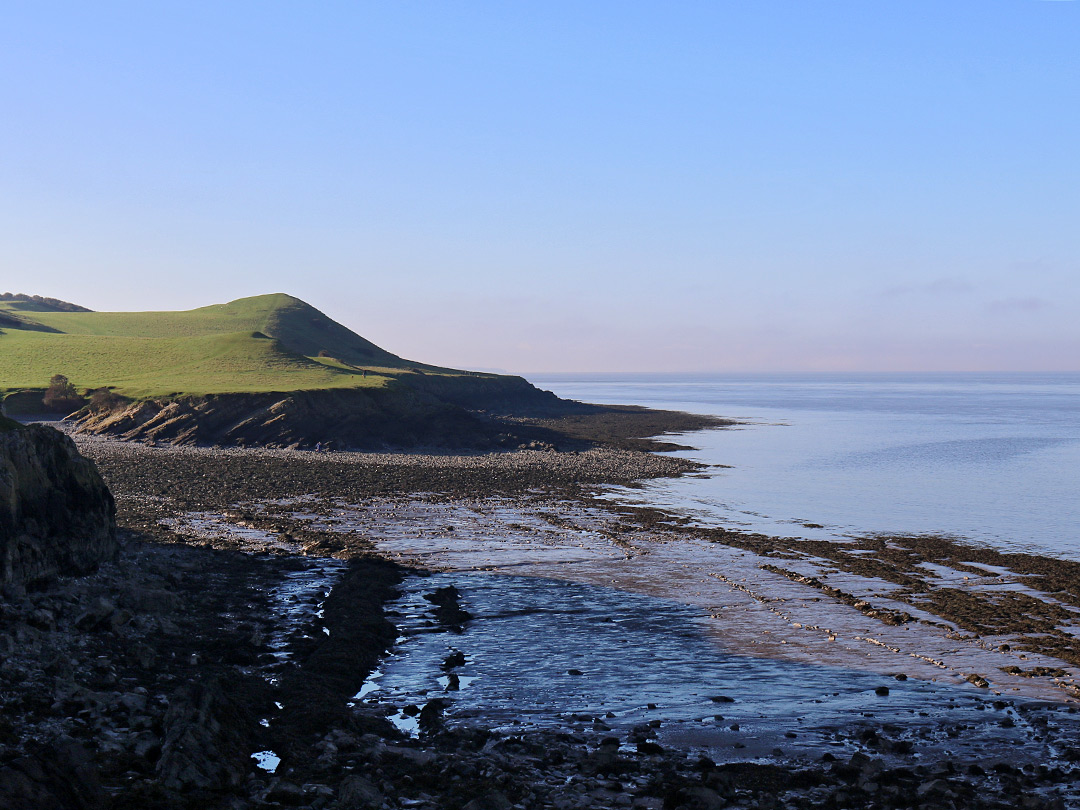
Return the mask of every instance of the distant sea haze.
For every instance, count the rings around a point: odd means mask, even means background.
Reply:
[[[683,442],[699,449],[677,454],[730,468],[712,470],[709,477],[659,481],[619,496],[690,513],[710,523],[783,536],[830,537],[869,533],[942,534],[1009,551],[1024,551],[1080,560],[1080,374],[801,374],[797,375],[571,374],[529,374],[530,381],[561,396],[584,401],[641,405],[733,417],[749,424],[736,428],[685,435]]]

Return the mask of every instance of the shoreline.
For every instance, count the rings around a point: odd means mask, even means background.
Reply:
[[[634,450],[594,449],[574,453],[528,450],[483,455],[314,453],[309,451],[154,447],[75,436],[115,491],[126,550],[119,570],[105,570],[75,602],[85,608],[93,592],[124,591],[124,582],[144,578],[179,599],[187,623],[165,618],[190,636],[179,659],[163,666],[161,655],[177,638],[154,639],[162,621],[126,622],[111,632],[156,651],[158,673],[136,667],[113,678],[138,681],[170,697],[157,722],[201,696],[237,722],[231,748],[246,752],[193,792],[226,789],[256,808],[309,800],[305,784],[322,784],[339,803],[343,791],[373,789],[385,806],[460,807],[491,793],[527,807],[690,807],[768,797],[802,808],[843,799],[841,806],[877,806],[926,787],[965,806],[1008,807],[1010,791],[1019,788],[1052,806],[1074,768],[1022,771],[1018,764],[1068,752],[1074,718],[1075,668],[1048,666],[1040,653],[982,648],[982,638],[887,594],[857,590],[914,575],[919,549],[875,549],[829,544],[799,548],[789,539],[703,529],[686,518],[602,499],[604,486],[694,471],[697,464]],[[656,711],[654,722],[569,713],[558,727],[496,727],[479,713],[457,719],[451,700],[467,693],[418,696],[441,718],[417,740],[402,736],[387,720],[408,708],[371,697],[346,705],[386,650],[406,644],[391,601],[410,588],[426,591],[427,571],[476,575],[559,582],[658,599],[672,598],[704,612],[700,629],[708,643],[761,662],[829,661],[838,673],[875,654],[869,672],[904,674],[909,682],[892,681],[893,707],[922,676],[941,672],[966,708],[942,722],[970,726],[973,744],[992,728],[1007,729],[1003,745],[976,759],[947,747],[948,733],[919,740],[915,726],[888,719],[889,702],[877,700],[885,719],[869,720],[857,710],[812,744],[813,733],[788,753],[778,754],[765,743],[790,729],[790,717],[744,722],[745,730],[713,729]],[[1027,674],[972,672],[907,656],[907,647],[930,638],[937,646],[928,659],[950,644],[995,661],[1016,660]],[[403,779],[421,760],[435,768],[493,770],[504,781],[463,781],[449,787]],[[139,786],[129,794],[145,802],[160,783],[160,753],[147,776],[105,776],[107,784]],[[279,773],[261,773],[249,760],[250,751],[271,752],[282,761]],[[291,630],[275,630],[275,612],[289,605]],[[1029,587],[1034,568],[999,584]],[[492,621],[483,615],[465,623],[463,638]],[[183,684],[211,677],[210,697]],[[467,613],[476,594],[459,584],[460,604]],[[688,563],[705,552],[714,575]],[[991,679],[986,688],[963,682],[965,673]],[[803,568],[812,562],[836,569],[822,576]],[[733,685],[737,711],[752,701]],[[318,561],[336,559],[330,580]],[[202,572],[233,571],[218,583]],[[116,755],[99,748],[93,756],[107,761]],[[511,761],[527,778],[509,778]],[[914,619],[889,623],[901,609]],[[90,669],[86,683],[104,690]],[[218,629],[214,615],[231,617]],[[493,552],[492,536],[507,547]],[[57,626],[69,620],[58,608]]]
[[[596,542],[609,544],[631,558],[656,560],[656,550],[684,543],[746,557],[740,564],[744,574],[755,569],[763,580],[752,587],[732,584],[732,577],[720,574],[720,581],[762,604],[795,586],[814,603],[824,598],[831,612],[861,614],[875,630],[889,632],[919,629],[950,634],[949,642],[967,642],[1001,658],[987,672],[963,672],[975,684],[989,677],[1031,685],[1048,680],[1063,697],[1080,699],[1080,639],[1057,624],[1080,621],[1080,564],[1037,555],[997,551],[938,536],[857,537],[842,541],[777,537],[698,525],[688,517],[604,497],[606,487],[640,484],[643,480],[700,472],[695,462],[631,450],[598,449],[569,453],[527,450],[471,454],[319,453],[298,450],[171,447],[155,448],[107,439],[78,437],[81,447],[112,481],[139,463],[137,479],[118,488],[118,518],[149,529],[147,516],[219,510],[252,529],[262,525],[278,535],[280,517],[295,534],[298,523],[274,501],[297,499],[337,512],[347,499],[440,503],[514,500],[514,507],[538,513],[563,531],[594,532]],[[364,522],[363,508],[354,514],[357,524],[344,541],[334,530],[310,532],[333,537],[293,548],[293,553],[347,556],[353,553],[388,555],[376,540],[380,520]],[[514,536],[519,525],[479,521],[474,529],[480,549],[489,537]],[[435,555],[415,557],[394,548],[392,556],[411,565],[439,568]],[[437,538],[441,526],[422,528],[427,518],[419,515],[421,549]],[[170,505],[145,502],[147,492],[169,492]],[[666,593],[663,588],[641,587],[648,577],[634,575],[629,589]],[[586,572],[584,580],[610,581],[609,571]],[[210,468],[216,472],[217,486],[210,492],[202,486]],[[276,516],[253,512],[253,504],[279,511]],[[715,559],[704,566],[727,569],[733,563]],[[237,539],[225,537],[224,548],[237,548]],[[129,499],[137,486],[137,505]],[[560,508],[577,514],[559,516]]]
[[[120,517],[147,526],[146,513],[221,510],[242,513],[241,521],[254,519],[250,503],[303,496],[314,502],[345,498],[401,497],[410,501],[472,499],[479,490],[489,494],[483,498],[519,496],[540,504],[531,508],[551,512],[552,506],[536,490],[546,490],[553,500],[587,505],[595,513],[584,522],[585,529],[607,520],[598,539],[631,547],[645,538],[661,547],[682,542],[699,544],[699,555],[709,548],[751,556],[737,565],[760,580],[744,590],[761,604],[795,586],[803,600],[825,599],[831,613],[854,613],[870,620],[863,634],[896,636],[914,630],[951,634],[950,642],[982,648],[981,663],[956,669],[975,683],[1003,681],[1022,693],[1043,682],[1067,698],[1080,698],[1080,639],[1058,625],[1080,620],[1080,563],[982,548],[942,537],[865,537],[834,541],[776,537],[700,526],[684,516],[604,498],[604,487],[700,471],[696,463],[637,451],[597,449],[573,453],[528,450],[468,455],[337,453],[265,449],[155,448],[109,440],[79,438],[84,451],[96,458],[107,478],[143,459],[154,459],[149,468],[139,467],[139,495],[169,491],[173,506],[167,509],[140,503],[130,518],[125,518],[131,483],[119,488]],[[334,541],[304,549],[304,553],[350,553],[350,544],[329,532]],[[185,479],[199,491],[211,468],[218,482],[212,493],[185,489]],[[488,536],[514,535],[513,526],[478,526]],[[611,579],[607,571],[588,573],[593,581]],[[827,628],[825,619],[791,623]],[[720,570],[733,562],[716,559],[709,564]],[[378,551],[377,543],[365,542],[362,551]],[[702,606],[717,594],[696,596]],[[634,588],[646,578],[634,575]]]

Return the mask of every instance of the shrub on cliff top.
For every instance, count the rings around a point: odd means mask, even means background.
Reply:
[[[62,374],[56,374],[50,380],[50,384],[43,398],[44,406],[52,411],[67,413],[77,410],[83,406],[84,400],[79,395],[74,385]]]
[[[90,392],[90,408],[94,411],[111,411],[116,409],[128,401],[128,400],[108,388],[100,388]]]

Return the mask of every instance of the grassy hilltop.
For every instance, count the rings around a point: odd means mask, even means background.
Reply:
[[[109,387],[122,396],[135,399],[217,394],[304,391],[329,389],[378,388],[423,381],[422,388],[430,388],[437,378],[494,378],[498,376],[446,369],[408,361],[378,347],[297,298],[284,294],[269,294],[181,312],[93,312],[59,301],[21,296],[0,299],[0,394],[17,390],[44,388],[53,374],[64,374],[79,390]]]

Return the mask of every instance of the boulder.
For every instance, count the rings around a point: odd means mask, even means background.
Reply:
[[[512,810],[513,805],[505,795],[497,790],[482,796],[474,799],[468,802],[461,810]]]
[[[36,752],[19,758],[0,769],[0,806],[7,810],[105,810],[110,804],[108,796],[102,788],[97,774],[85,749],[69,737],[61,737]]]
[[[115,505],[111,494],[91,461],[81,456],[71,440],[55,429],[41,425],[14,426],[7,419],[0,427],[0,590],[43,584],[59,575],[80,575],[94,570],[99,563],[113,559],[118,551],[115,524]]]
[[[169,708],[164,719],[165,738],[157,768],[161,784],[173,790],[224,790],[240,786],[252,768],[250,754],[255,748],[249,731],[253,724],[252,720],[230,696],[225,684],[216,678],[203,682],[187,684],[171,697]]]
[[[338,789],[335,807],[339,810],[368,810],[368,808],[379,808],[384,806],[385,798],[375,785],[367,779],[358,775],[345,777]]]

